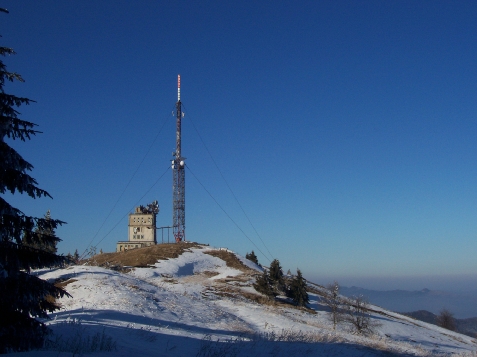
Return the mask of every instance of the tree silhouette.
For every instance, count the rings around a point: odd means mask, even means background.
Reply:
[[[454,331],[456,330],[456,327],[455,320],[452,313],[448,310],[444,308],[444,309],[441,310],[439,314],[436,318],[438,326],[445,328],[449,330]]]
[[[258,259],[256,255],[252,249],[252,252],[251,253],[247,253],[246,255],[246,259],[247,259],[253,262],[258,265],[259,265]]]
[[[58,309],[54,299],[67,294],[64,290],[31,274],[30,269],[61,265],[67,259],[52,252],[36,248],[39,244],[54,245],[60,240],[52,232],[63,222],[51,219],[31,217],[9,204],[2,196],[8,191],[12,194],[26,194],[32,198],[51,197],[46,191],[38,187],[35,179],[27,173],[34,167],[25,160],[12,148],[7,144],[6,139],[25,141],[40,132],[35,130],[35,124],[18,118],[19,113],[16,108],[22,105],[29,105],[32,100],[6,93],[4,87],[6,81],[24,81],[18,73],[7,71],[4,61],[0,60],[0,195],[0,263],[0,353],[11,351],[20,351],[42,346],[47,330],[45,324],[35,318],[48,318],[47,313]],[[0,46],[0,55],[4,57],[16,53],[10,48]],[[9,12],[4,9],[0,9],[1,12]],[[47,229],[52,230],[48,234]]]
[[[309,297],[307,293],[306,286],[306,281],[303,277],[300,269],[297,269],[297,275],[293,277],[288,292],[288,296],[292,298],[295,304],[299,306],[306,306],[309,302]]]

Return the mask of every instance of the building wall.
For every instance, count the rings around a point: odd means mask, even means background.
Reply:
[[[151,242],[156,243],[156,229],[155,214],[134,213],[129,215],[128,234],[128,241],[141,243],[142,242]]]
[[[116,251],[118,252],[138,248],[145,247],[157,244],[156,235],[156,215],[153,213],[143,213],[138,206],[135,213],[129,214],[128,225],[128,241],[121,241],[117,243]]]
[[[134,242],[125,241],[121,242],[117,242],[117,245],[116,252],[120,252],[125,251],[132,249],[140,248],[150,246],[156,244],[153,242]]]

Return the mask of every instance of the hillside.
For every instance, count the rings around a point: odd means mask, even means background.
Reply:
[[[266,299],[255,291],[252,284],[261,270],[257,265],[230,251],[197,244],[167,244],[121,253],[100,254],[84,264],[61,269],[37,271],[38,276],[61,283],[73,297],[60,299],[61,308],[48,323],[54,332],[48,350],[17,354],[19,356],[64,356],[78,355],[93,356],[272,356],[311,355],[381,356],[398,355],[403,356],[468,355],[477,349],[475,339],[372,306],[372,319],[376,324],[375,333],[367,336],[353,334],[349,326],[340,323],[335,332],[320,298],[321,286],[310,285],[310,309],[298,309],[282,298],[280,303],[266,303]]]
[[[460,333],[465,334],[472,337],[477,337],[477,318],[473,318],[461,319],[455,318],[456,331]],[[433,324],[437,324],[437,315],[425,310],[419,310],[411,312],[407,313],[403,313],[407,316],[409,316],[419,320]]]

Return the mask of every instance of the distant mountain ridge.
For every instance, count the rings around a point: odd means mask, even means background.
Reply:
[[[477,293],[465,293],[441,291],[425,289],[416,291],[398,290],[378,291],[353,286],[351,287],[341,287],[341,294],[346,296],[361,295],[366,296],[371,303],[385,308],[394,311],[403,313],[413,311],[425,310],[437,315],[444,307],[452,312],[456,318],[465,319],[477,317]]]
[[[462,319],[455,319],[456,329],[457,332],[473,337],[477,337],[477,316],[472,318]],[[436,324],[437,319],[437,315],[425,310],[420,310],[411,312],[403,314],[412,317],[418,320],[433,324]]]

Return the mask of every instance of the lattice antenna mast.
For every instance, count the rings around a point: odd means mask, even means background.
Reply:
[[[185,177],[184,162],[185,158],[182,157],[181,150],[181,121],[183,114],[181,109],[180,90],[180,75],[178,75],[178,100],[176,104],[176,150],[173,154],[174,158],[172,161],[173,183],[173,234],[176,242],[185,241]]]

